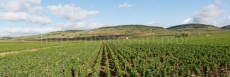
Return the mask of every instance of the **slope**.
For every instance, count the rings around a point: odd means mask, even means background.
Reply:
[[[230,29],[230,25],[225,26],[221,27],[221,29]]]
[[[223,30],[219,28],[212,25],[198,24],[184,24],[182,25],[178,25],[167,28],[167,29],[181,31],[218,31]]]
[[[61,39],[98,39],[110,37],[116,38],[133,37],[137,37],[154,36],[169,35],[173,35],[175,31],[171,31],[163,28],[161,27],[157,27],[142,25],[120,25],[118,26],[114,26],[104,27],[96,29],[83,31],[84,30],[64,31],[53,32],[46,34],[40,35],[26,36],[14,38],[16,40],[39,40],[43,39],[44,40],[51,39],[55,40],[56,39],[60,40]]]

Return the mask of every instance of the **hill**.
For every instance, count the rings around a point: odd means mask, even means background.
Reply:
[[[64,31],[56,31],[59,32],[76,32],[85,31],[83,30],[68,30]]]
[[[221,30],[221,29],[212,25],[198,24],[184,24],[182,25],[178,25],[167,28],[167,29],[181,31],[195,31],[193,30],[198,31],[196,30],[201,31],[217,31]]]
[[[103,29],[116,28],[150,28],[159,29],[163,29],[163,27],[152,26],[142,25],[118,25],[120,26],[116,26],[102,27],[97,29]]]
[[[110,37],[120,38],[131,37],[137,37],[154,36],[161,36],[168,35],[172,35],[176,34],[174,32],[176,31],[172,31],[162,28],[163,27],[158,27],[142,25],[120,25],[118,26],[114,26],[104,27],[96,29],[84,31],[82,30],[77,30],[61,31],[53,32],[46,34],[40,35],[28,36],[18,37],[14,39],[19,40],[30,40],[53,39],[72,39],[102,39]]]
[[[225,26],[221,27],[221,29],[230,29],[230,25]]]
[[[0,37],[0,40],[5,40],[12,39],[12,37]]]
[[[184,25],[179,25],[171,27],[164,29],[166,28],[152,26],[140,25],[125,25],[113,26],[103,27],[91,30],[73,30],[61,31],[53,32],[46,34],[29,36],[25,36],[13,38],[13,40],[84,40],[82,39],[89,40],[102,40],[114,38],[123,39],[127,37],[131,38],[142,37],[147,37],[151,36],[156,37],[168,37],[185,35],[188,36],[194,36],[209,35],[221,33],[225,31],[227,31],[211,25],[199,24],[182,24]]]

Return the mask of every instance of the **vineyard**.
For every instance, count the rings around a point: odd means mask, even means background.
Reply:
[[[178,0],[180,1],[170,0],[166,1],[160,0],[73,0],[0,0],[0,77],[230,77],[230,0]]]
[[[15,54],[10,54],[0,57],[0,76],[3,77],[29,77],[43,76],[62,77],[69,77],[73,75],[77,75],[81,77],[87,76],[88,72],[92,65],[95,57],[98,52],[96,52],[100,49],[100,45],[93,43],[89,43],[75,42],[77,43],[73,43],[65,44],[64,46],[52,48],[43,49],[32,52],[23,52]]]
[[[4,43],[0,43],[0,53],[4,52],[17,51],[29,49],[41,48],[46,47],[57,46],[62,44],[64,43],[58,42],[2,42]]]
[[[124,40],[89,41],[56,42],[41,43],[37,42],[25,42],[23,43],[13,42],[5,44],[0,44],[3,49],[1,49],[1,52],[9,52],[17,50],[23,50],[28,49],[41,48],[32,52],[24,52],[8,54],[0,57],[0,77],[35,77],[39,76],[44,77],[97,77],[179,77],[204,77],[215,76],[226,77],[230,75],[230,48],[229,41],[230,37],[225,35],[217,35],[220,37],[214,36],[207,37],[201,36],[202,37],[174,38],[167,38],[151,40],[151,39],[140,40],[140,39],[122,41]],[[50,48],[43,48],[48,47]]]
[[[186,76],[190,77],[191,76],[227,76],[230,72],[230,64],[230,52],[228,52],[230,48],[228,47],[224,47],[202,46],[191,45],[163,44],[165,45],[157,44],[145,44],[141,45],[135,44],[121,44],[121,45],[110,43],[112,44],[109,44],[112,49],[112,50],[117,56],[118,60],[122,63],[121,67],[125,68],[128,73],[128,75],[132,77],[136,76],[137,77],[142,76],[147,77],[158,76],[162,77],[163,76],[182,76],[182,77]]]

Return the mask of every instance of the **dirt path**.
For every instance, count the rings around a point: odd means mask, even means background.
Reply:
[[[105,66],[106,68],[105,63],[105,50],[104,52],[105,47],[103,47],[102,59],[101,62],[100,67],[99,71],[100,69],[99,77],[106,77]]]
[[[106,49],[107,47],[107,51],[108,55],[107,53],[109,61],[109,65],[111,76],[112,77],[117,77],[117,73],[116,73],[114,64],[109,50],[107,46]]]
[[[91,68],[90,72],[87,77],[91,77],[93,73],[93,67],[96,65],[98,57],[101,51],[101,47],[100,46],[100,50],[99,50],[95,60],[94,61],[94,62]]]
[[[4,55],[17,53],[28,51],[36,51],[40,49],[43,49],[55,47],[62,47],[60,46],[53,46],[49,47],[39,48],[34,49],[30,49],[17,51],[12,51],[0,53],[0,56],[4,56]]]

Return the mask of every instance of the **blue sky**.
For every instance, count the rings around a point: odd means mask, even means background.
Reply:
[[[42,34],[54,31],[63,30],[76,30],[80,29],[83,30],[87,30],[105,26],[109,26],[129,24],[143,24],[151,26],[157,26],[168,27],[180,24],[197,23],[209,24],[214,25],[220,27],[225,25],[230,24],[230,0],[163,0],[129,0],[0,0],[0,36],[21,36],[38,34]]]

